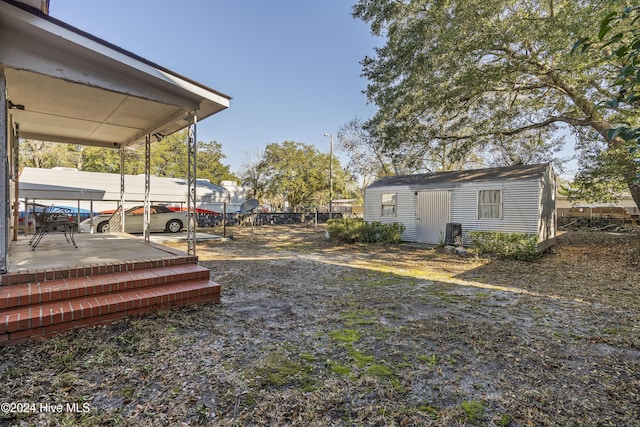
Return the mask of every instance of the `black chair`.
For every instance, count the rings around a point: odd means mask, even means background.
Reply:
[[[66,239],[67,243],[71,243],[77,248],[74,237],[75,232],[77,228],[77,224],[72,219],[73,211],[68,208],[63,208],[55,206],[49,206],[43,211],[37,214],[36,219],[37,228],[29,243],[34,251],[46,234],[53,232],[63,232]]]

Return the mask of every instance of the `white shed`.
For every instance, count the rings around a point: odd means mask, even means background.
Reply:
[[[402,237],[404,241],[432,244],[443,243],[448,222],[462,224],[463,239],[468,242],[467,233],[475,230],[525,233],[538,235],[539,250],[543,250],[554,244],[556,233],[556,180],[551,164],[541,164],[447,172],[385,177],[368,186],[365,191],[364,219],[368,222],[401,223],[406,227]]]

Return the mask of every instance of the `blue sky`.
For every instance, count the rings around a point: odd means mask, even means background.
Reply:
[[[257,158],[258,152],[270,143],[293,141],[316,145],[321,151],[329,152],[329,140],[324,133],[336,133],[341,126],[355,116],[369,119],[375,112],[375,107],[368,104],[363,92],[368,81],[361,77],[361,61],[365,56],[374,54],[374,47],[383,43],[372,36],[367,25],[351,16],[352,2],[345,0],[306,1],[296,0],[156,0],[152,1],[132,0],[50,0],[50,12],[52,16],[232,97],[231,108],[198,123],[197,140],[220,142],[228,164],[234,172],[239,172],[247,158]]]

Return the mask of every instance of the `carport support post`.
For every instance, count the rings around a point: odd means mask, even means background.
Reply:
[[[125,193],[125,169],[124,171],[125,155],[124,148],[120,148],[120,231],[124,232],[125,222],[125,211],[124,207],[125,201],[124,197]]]
[[[144,225],[143,230],[144,236],[144,240],[147,244],[150,239],[149,231],[150,227],[150,200],[149,202],[150,194],[150,151],[151,135],[147,134],[145,138],[145,177],[144,200]]]
[[[13,226],[13,232],[12,241],[18,241],[19,215],[20,211],[19,200],[19,130],[19,124],[15,123],[15,134],[12,146],[12,159],[13,169],[12,174],[14,181],[14,197],[13,210],[14,208],[13,217],[14,221]]]
[[[6,80],[4,70],[0,67],[0,126],[1,130],[0,135],[0,160],[2,175],[0,178],[0,194],[2,198],[0,213],[0,244],[0,273],[5,273],[7,270],[7,259],[9,243],[8,241],[9,209],[9,176],[11,172],[8,168],[7,150],[9,134],[8,113],[8,106]]]
[[[196,133],[197,118],[195,114],[191,114],[187,119],[189,122],[187,133],[188,176],[187,179],[188,189],[187,212],[187,238],[188,254],[196,256],[196,240],[195,221],[196,199],[196,182],[197,176],[196,169],[197,161],[196,154],[197,150]]]

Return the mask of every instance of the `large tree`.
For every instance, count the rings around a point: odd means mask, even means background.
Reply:
[[[389,150],[417,150],[456,143],[449,155],[456,158],[474,149],[492,147],[497,143],[535,146],[536,141],[550,141],[570,131],[584,147],[600,142],[606,150],[618,151],[619,175],[629,188],[636,203],[640,206],[640,186],[634,182],[639,167],[621,150],[625,141],[612,131],[620,121],[637,121],[637,113],[631,110],[603,110],[598,107],[615,96],[614,71],[618,65],[602,55],[571,55],[571,48],[578,39],[599,26],[603,16],[626,3],[616,0],[360,0],[354,7],[354,16],[370,23],[373,33],[386,38],[386,44],[376,50],[376,56],[363,59],[363,74],[368,78],[367,97],[380,108],[370,123]]]
[[[633,184],[640,182],[640,124],[637,113],[640,102],[640,29],[637,25],[640,20],[640,5],[608,13],[601,22],[597,37],[593,36],[579,39],[574,46],[574,53],[602,55],[616,66],[613,83],[617,91],[614,97],[600,107],[617,112],[626,111],[631,114],[620,114],[621,121],[607,133],[610,139],[616,138],[619,142],[615,147],[610,147],[601,141],[585,145],[580,157],[581,170],[576,176],[574,182],[563,188],[568,196],[573,199],[605,201],[616,201],[628,187],[629,182],[626,176],[633,175],[635,168],[636,178]],[[635,162],[636,168],[627,166]],[[624,173],[627,168],[631,170],[628,175]],[[626,23],[631,25],[620,25]]]
[[[188,173],[187,169],[188,165],[187,158],[186,131],[181,131],[168,136],[157,142],[151,143],[151,171],[154,175],[166,177],[185,178]],[[208,142],[198,141],[196,146],[197,148],[197,174],[198,178],[207,179],[214,183],[218,183],[223,180],[230,180],[237,181],[238,179],[230,170],[229,166],[222,163],[226,156],[222,152],[222,146],[220,143],[213,141]]]
[[[474,153],[468,152],[454,159],[448,154],[455,149],[455,144],[449,143],[415,146],[396,146],[392,150],[372,127],[374,123],[365,121],[358,116],[341,126],[338,135],[338,145],[349,157],[348,170],[359,178],[365,186],[372,181],[378,178],[391,175],[408,174],[418,172],[432,172],[458,170],[469,164],[478,164],[478,160]]]
[[[346,167],[349,172],[361,182],[360,194],[364,194],[364,189],[375,180],[378,178],[390,175],[397,174],[399,165],[389,156],[384,152],[383,147],[370,131],[368,132],[362,119],[355,117],[341,127],[337,135],[337,146],[348,155],[349,161]]]
[[[261,177],[261,182],[264,186],[264,196],[276,200],[288,201],[290,207],[297,208],[311,205],[315,206],[328,202],[329,184],[329,154],[322,153],[312,145],[291,141],[287,141],[280,144],[272,143],[267,145],[253,175]],[[348,181],[348,175],[340,167],[338,159],[333,157],[332,167],[333,179],[333,196],[344,194]]]

